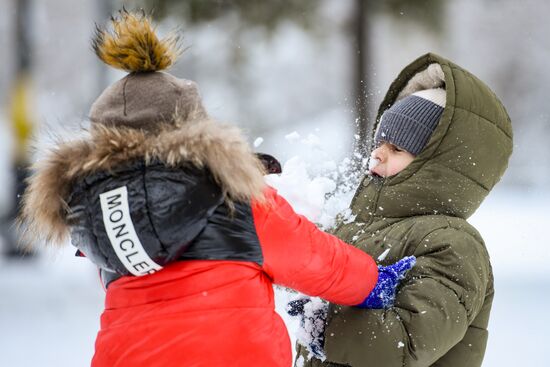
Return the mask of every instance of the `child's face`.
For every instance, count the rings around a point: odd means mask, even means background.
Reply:
[[[395,175],[400,172],[410,164],[415,158],[412,154],[392,144],[383,141],[382,144],[371,153],[371,160],[374,164],[369,165],[369,173],[383,177],[387,177]]]

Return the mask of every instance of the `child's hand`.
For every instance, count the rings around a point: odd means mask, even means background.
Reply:
[[[413,255],[402,259],[394,264],[387,266],[379,266],[379,275],[377,283],[375,287],[368,297],[360,304],[356,306],[361,308],[378,309],[388,308],[392,306],[394,302],[397,288],[400,280],[404,279],[406,273],[416,264],[416,259]]]
[[[326,360],[324,349],[324,332],[328,309],[328,304],[324,301],[318,298],[301,297],[288,303],[286,312],[291,316],[299,317],[300,321],[300,329],[297,330],[296,336],[298,343],[304,346],[311,355],[322,361]]]

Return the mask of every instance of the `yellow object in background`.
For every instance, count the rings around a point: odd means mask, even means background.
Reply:
[[[16,81],[12,92],[11,105],[11,118],[14,134],[15,161],[16,165],[25,164],[29,161],[28,145],[33,132],[34,126],[33,119],[30,107],[30,82],[27,75],[21,75]]]

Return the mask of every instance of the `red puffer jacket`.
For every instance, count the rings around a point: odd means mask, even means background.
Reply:
[[[362,302],[374,287],[378,277],[377,265],[370,256],[332,236],[317,229],[315,225],[293,211],[289,204],[272,189],[268,189],[267,198],[272,205],[252,204],[252,214],[263,257],[262,266],[255,262],[224,260],[196,260],[176,261],[154,274],[142,277],[124,276],[110,283],[107,289],[105,310],[101,318],[101,328],[96,341],[96,352],[92,362],[93,367],[166,366],[275,366],[288,367],[292,365],[290,340],[283,321],[275,311],[273,284],[283,285],[313,296],[318,296],[337,304],[352,305]]]

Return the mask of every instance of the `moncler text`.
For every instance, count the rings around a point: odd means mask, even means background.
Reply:
[[[126,269],[132,274],[138,276],[154,273],[163,268],[151,259],[143,247],[136,233],[130,214],[128,199],[128,195],[126,185],[99,195],[105,229],[112,246],[119,259]]]

